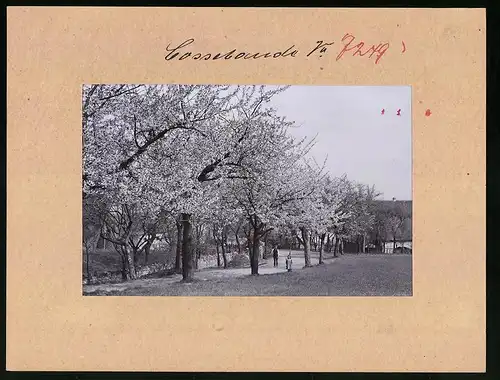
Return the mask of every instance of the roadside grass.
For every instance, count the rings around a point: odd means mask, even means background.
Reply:
[[[122,285],[119,290],[110,290],[100,289],[85,294],[90,295],[151,296],[412,296],[412,255],[344,255],[334,260],[330,263],[297,270],[290,272],[268,274],[256,276],[246,275],[237,277],[221,278],[198,279],[191,283],[161,279],[147,280],[141,280]]]

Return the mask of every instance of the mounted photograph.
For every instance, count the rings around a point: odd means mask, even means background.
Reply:
[[[213,85],[198,84],[89,84],[82,87],[82,289],[86,296],[412,296],[412,127],[410,86]]]

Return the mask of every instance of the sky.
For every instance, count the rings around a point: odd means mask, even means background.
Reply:
[[[399,200],[412,200],[412,164],[411,87],[407,86],[292,86],[284,92],[275,96],[271,101],[271,105],[278,110],[279,114],[296,122],[299,126],[290,131],[294,136],[316,138],[316,143],[311,153],[320,164],[327,158],[326,169],[334,176],[347,175],[349,179],[371,185],[383,194],[379,198],[390,200],[394,197]],[[397,109],[401,109],[401,116],[397,116]],[[386,113],[381,114],[384,108]]]

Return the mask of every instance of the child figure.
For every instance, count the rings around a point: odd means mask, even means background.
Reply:
[[[290,251],[286,259],[286,270],[287,268],[288,272],[291,272],[292,270],[292,260],[291,253]]]

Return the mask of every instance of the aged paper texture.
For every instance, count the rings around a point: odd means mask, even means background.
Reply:
[[[341,9],[93,8],[10,7],[8,11],[7,252],[7,370],[232,371],[485,371],[485,10],[479,9]],[[81,278],[81,87],[85,83],[154,83],[368,85],[408,85],[412,87],[413,137],[413,191],[414,207],[413,296],[404,298],[364,297],[259,298],[247,297],[83,297]],[[234,48],[253,52],[274,51],[296,45],[298,56],[275,59],[202,61],[190,59],[165,61],[166,48],[194,37],[193,51],[226,53]],[[391,45],[379,62],[351,51],[336,61],[346,32],[369,45],[387,42]],[[336,41],[323,55],[309,53],[319,41]]]

